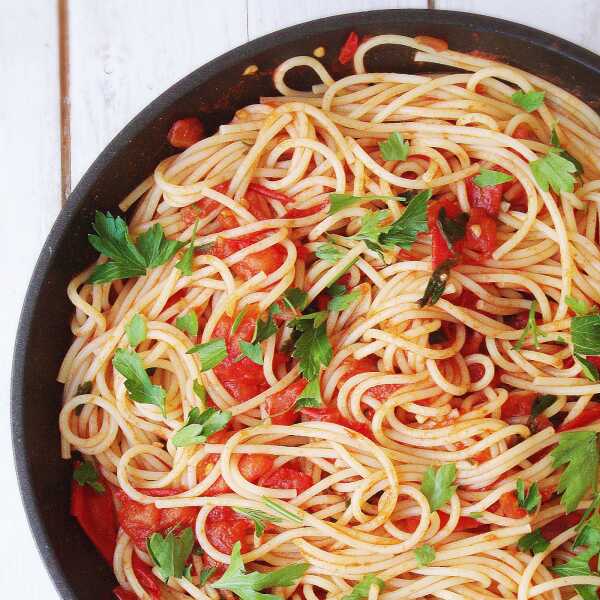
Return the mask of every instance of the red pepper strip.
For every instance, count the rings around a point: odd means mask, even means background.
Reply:
[[[113,593],[118,600],[138,600],[137,596],[131,591],[127,590],[120,586],[113,589]]]
[[[262,195],[279,201],[283,204],[294,202],[295,200],[286,195],[258,184],[254,183],[249,183],[248,189]]]
[[[571,430],[586,426],[596,421],[600,420],[600,403],[590,402],[578,416],[566,423],[560,425],[557,431],[562,432]]]
[[[151,567],[149,566],[140,559],[134,551],[132,558],[132,565],[135,576],[140,584],[153,600],[161,600],[160,585],[159,581],[153,573]]]
[[[345,42],[340,51],[338,58],[339,62],[344,65],[351,61],[358,47],[359,43],[359,38],[357,32],[351,32]]]
[[[443,208],[447,216],[452,219],[458,217],[462,212],[459,204],[455,197],[446,196],[431,202],[428,208],[428,223],[432,238],[432,265],[434,270],[447,260],[459,256],[463,245],[462,241],[456,242],[453,249],[449,248],[448,244],[437,222],[439,212]]]
[[[71,502],[71,515],[75,517],[86,534],[107,562],[111,565],[116,545],[118,526],[114,505],[108,482],[101,480],[106,490],[102,493],[98,493],[89,486],[81,486],[76,481],[72,481]]]

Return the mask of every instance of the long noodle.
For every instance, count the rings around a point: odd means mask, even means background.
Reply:
[[[503,418],[503,406],[515,392],[557,395],[544,415],[570,421],[582,413],[600,390],[571,358],[567,295],[600,304],[600,153],[600,117],[571,94],[531,74],[502,63],[449,50],[436,52],[424,43],[402,36],[383,34],[361,44],[354,58],[355,73],[336,81],[314,57],[296,57],[282,63],[273,76],[279,95],[244,108],[215,134],[166,160],[119,205],[132,213],[128,226],[133,239],[158,222],[169,238],[189,242],[197,220],[197,249],[242,238],[252,240],[224,256],[210,250],[195,253],[191,276],[175,267],[182,253],[142,277],[91,286],[89,269],[72,280],[67,293],[76,310],[70,326],[75,338],[58,375],[65,388],[60,423],[64,459],[76,451],[94,461],[104,481],[136,502],[161,508],[198,508],[193,530],[203,554],[199,565],[228,564],[230,555],[218,548],[207,521],[214,507],[238,507],[269,511],[261,498],[270,497],[300,519],[275,522],[260,536],[245,541],[243,560],[251,571],[307,561],[309,569],[296,586],[277,591],[288,599],[342,598],[367,574],[377,575],[386,587],[371,586],[368,600],[409,598],[555,600],[574,597],[572,585],[600,585],[600,576],[559,577],[550,569],[572,556],[573,527],[556,536],[546,550],[533,556],[517,548],[519,538],[565,513],[555,492],[559,478],[547,453],[560,439],[550,421],[536,432],[524,418]],[[218,369],[204,371],[197,355],[185,353],[195,344],[207,342],[239,313],[264,314],[292,286],[307,292],[308,302],[318,302],[339,277],[360,296],[343,310],[329,313],[325,328],[334,352],[320,379],[323,402],[340,413],[337,422],[319,422],[297,412],[295,425],[274,424],[267,403],[299,380],[301,371],[289,355],[291,329],[283,327],[263,344],[264,364],[258,369],[264,385],[248,395],[220,377]],[[483,168],[500,169],[514,176],[500,207],[495,251],[478,262],[467,249],[464,260],[452,268],[443,297],[433,306],[418,305],[432,271],[431,235],[420,235],[409,251],[386,261],[356,237],[362,217],[374,209],[387,209],[396,220],[404,207],[390,197],[430,188],[434,197],[456,196],[462,210],[470,211],[465,182]],[[116,349],[128,347],[126,326],[137,313],[145,318],[148,336],[137,349],[155,384],[166,389],[166,414],[156,406],[133,402],[112,362]],[[583,180],[573,193],[555,194],[541,189],[529,164],[546,153],[554,126],[564,146],[584,167]],[[192,387],[201,382],[214,406],[232,412],[231,435],[179,449],[171,441],[194,407],[203,407]],[[453,73],[429,75],[366,72],[363,57],[385,43],[415,48],[417,61],[449,66]],[[112,565],[119,584],[143,600],[151,598],[136,574],[135,555],[152,568],[150,557],[120,528]],[[272,472],[286,465],[310,477],[311,485],[304,491],[244,477],[243,457],[265,456]],[[457,491],[440,510],[432,511],[421,486],[427,467],[455,464]],[[520,479],[537,484],[546,500],[533,514],[504,514],[499,506]],[[159,584],[162,599],[217,599],[212,583],[199,584],[197,564],[192,576]],[[313,69],[322,83],[309,92],[292,90],[285,82],[286,73],[299,66]],[[405,161],[384,161],[378,145],[396,131],[411,145]],[[538,305],[539,347],[528,336],[521,350],[514,349],[533,299]],[[537,112],[526,113],[510,100],[517,91],[544,90],[546,99]],[[329,194],[343,192],[367,197],[330,215]],[[179,330],[175,319],[195,310],[201,327],[197,337]],[[332,240],[344,256],[335,264],[314,256],[318,246]],[[413,552],[427,543],[436,550],[433,562],[421,566]],[[273,269],[248,269],[255,256],[280,257]],[[145,493],[162,488],[176,491],[167,498]],[[221,480],[228,491],[215,495],[210,488]],[[514,135],[524,125],[533,133],[528,138]],[[464,529],[465,520],[477,519],[474,530]],[[353,422],[370,438],[344,426]],[[482,344],[468,344],[477,335]]]

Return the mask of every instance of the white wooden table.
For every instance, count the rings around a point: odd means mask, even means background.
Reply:
[[[600,53],[600,38],[596,33],[600,18],[600,2],[593,0],[375,0],[159,0],[0,0],[0,71],[3,81],[0,93],[0,134],[3,145],[0,175],[3,186],[2,203],[5,216],[0,221],[1,266],[4,290],[0,302],[0,380],[4,393],[0,395],[0,457],[0,514],[3,523],[9,523],[9,531],[0,547],[0,578],[3,598],[52,599],[58,598],[37,554],[20,504],[11,458],[8,412],[9,366],[19,310],[36,257],[66,195],[109,140],[146,104],[184,75],[214,57],[249,40],[285,26],[333,14],[383,8],[427,8],[452,9],[487,14],[527,24],[558,35]]]

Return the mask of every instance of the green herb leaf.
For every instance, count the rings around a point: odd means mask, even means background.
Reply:
[[[343,258],[344,254],[340,249],[331,243],[326,243],[321,245],[316,249],[315,254],[318,258],[330,262],[335,263]]]
[[[361,292],[357,290],[350,293],[333,297],[329,302],[327,307],[329,311],[341,311],[347,309],[350,305],[361,297]]]
[[[193,391],[200,401],[200,404],[203,411],[206,407],[206,397],[207,399],[206,389],[197,378],[193,383]]]
[[[239,356],[240,360],[244,356],[248,358],[253,362],[258,365],[262,365],[264,364],[262,348],[259,343],[250,343],[243,340],[239,340],[238,342],[241,354]]]
[[[238,313],[235,319],[232,324],[230,331],[230,334],[233,335],[238,329],[246,313],[247,313],[248,307],[246,306]]]
[[[172,438],[173,444],[177,447],[184,447],[204,443],[210,435],[224,429],[232,417],[231,412],[218,410],[212,407],[205,410],[201,413],[198,407],[192,408],[184,425]]]
[[[190,354],[197,353],[200,359],[201,365],[201,371],[206,371],[213,368],[222,362],[228,355],[226,345],[224,339],[218,338],[202,344],[195,345],[185,353]]]
[[[560,478],[557,493],[562,494],[561,502],[567,513],[574,511],[585,494],[591,487],[594,493],[597,489],[598,473],[598,458],[597,435],[594,431],[571,431],[560,434],[558,446],[551,453],[554,468],[567,465]]]
[[[523,480],[519,479],[516,483],[516,493],[519,506],[524,509],[529,513],[533,513],[541,502],[541,497],[538,488],[537,483],[532,484],[527,494],[525,494],[525,485]]]
[[[548,408],[556,401],[556,396],[552,395],[542,395],[537,397],[532,405],[531,414],[531,418],[534,419],[541,414]]]
[[[405,141],[403,136],[398,132],[394,132],[384,141],[379,143],[379,147],[384,160],[391,161],[399,160],[403,161],[407,159],[409,151],[409,143]]]
[[[305,563],[289,565],[266,573],[252,572],[246,572],[240,553],[240,542],[238,541],[233,546],[230,563],[228,568],[220,579],[212,584],[213,588],[229,590],[234,593],[242,600],[281,600],[277,595],[260,593],[262,589],[276,587],[287,587],[295,584],[304,574],[310,566]]]
[[[514,350],[520,350],[528,336],[531,335],[534,347],[538,350],[539,346],[538,337],[546,337],[547,334],[540,330],[536,322],[537,301],[533,300],[530,305],[527,324],[517,342],[513,347]]]
[[[573,192],[575,180],[572,174],[578,171],[576,167],[571,161],[564,158],[554,148],[545,156],[530,163],[531,170],[537,182],[541,189],[547,192],[551,186],[555,193],[566,192]]]
[[[600,548],[595,546],[570,559],[568,562],[551,568],[553,572],[563,577],[574,576],[585,576],[598,575],[598,573],[590,569],[589,561],[593,556],[599,552]],[[597,595],[596,593],[597,587],[593,585],[577,585],[573,587],[584,600],[597,600]]]
[[[199,585],[202,586],[206,584],[206,583],[216,570],[216,567],[212,567],[208,568],[204,568],[200,571],[199,578]]]
[[[177,328],[191,336],[197,336],[199,328],[197,316],[196,311],[192,310],[185,315],[177,318],[175,324]]]
[[[423,296],[418,302],[421,307],[428,305],[434,305],[441,297],[446,287],[449,277],[450,270],[457,262],[453,259],[448,259],[439,265],[432,274],[427,285]]]
[[[423,481],[421,485],[421,491],[428,499],[431,511],[437,510],[446,504],[454,494],[458,486],[452,485],[456,477],[456,466],[453,462],[449,464],[445,464],[436,469],[432,466],[428,467],[424,474]]]
[[[597,382],[600,378],[600,374],[597,367],[590,361],[580,354],[574,353],[573,358],[579,363],[582,368],[582,371],[585,377],[589,380],[593,382]]]
[[[400,218],[393,222],[389,229],[380,236],[379,243],[385,247],[398,246],[405,249],[409,249],[416,240],[419,233],[428,232],[427,215],[427,204],[432,195],[431,189],[427,189],[419,193],[412,198]]]
[[[252,341],[255,343],[259,343],[266,340],[273,335],[277,333],[277,327],[272,317],[273,314],[270,309],[268,315],[266,322],[261,319],[257,319],[255,332]],[[271,306],[277,306],[276,304]]]
[[[188,527],[177,536],[171,531],[164,537],[159,533],[153,533],[148,540],[147,545],[148,553],[153,562],[157,567],[162,578],[166,583],[170,577],[179,578],[183,577],[185,573],[185,564],[192,551],[195,541],[195,537],[192,529]]]
[[[600,315],[586,315],[588,316],[574,317],[571,320],[571,336],[574,349],[574,353],[585,356],[594,355],[600,355]]]
[[[195,247],[194,244],[198,222],[196,220],[188,247],[180,260],[176,263],[175,267],[181,271],[183,275],[187,276],[191,276],[193,272],[193,261],[194,251]]]
[[[318,407],[322,406],[322,401],[319,378],[317,377],[309,382],[305,387],[296,401],[294,407],[296,411],[300,410],[303,408],[314,407]]]
[[[344,596],[342,600],[360,600],[364,598],[368,598],[370,589],[372,585],[378,586],[380,590],[383,590],[385,585],[381,579],[371,574],[369,574],[362,577],[358,584],[356,584],[348,595]]]
[[[583,300],[574,297],[569,295],[565,299],[566,304],[570,308],[575,312],[577,316],[587,316],[595,310],[588,303]]]
[[[579,529],[578,534],[573,543],[573,548],[581,546],[596,547],[600,549],[600,516],[595,512],[590,518],[584,521],[583,517],[577,527]]]
[[[430,545],[426,544],[422,546],[415,548],[414,552],[417,562],[419,566],[425,566],[431,563],[435,558],[435,549]]]
[[[93,463],[87,461],[83,461],[74,469],[73,478],[80,486],[89,485],[96,493],[104,493],[105,487],[99,480],[99,475]]]
[[[135,347],[146,339],[147,335],[147,328],[145,319],[139,314],[135,314],[132,318],[130,322],[125,326],[125,330],[128,337],[129,344],[133,347]]]
[[[266,506],[286,519],[301,525],[303,523],[303,519],[299,516],[295,514],[288,510],[278,502],[270,498],[263,496],[261,500]]]
[[[468,516],[474,519],[479,519],[483,517],[485,513],[481,512],[473,512],[468,515]]]
[[[520,550],[525,552],[530,551],[535,554],[545,551],[548,547],[550,542],[544,538],[541,532],[541,528],[537,528],[532,532],[525,535],[520,538],[517,545]]]
[[[510,175],[500,171],[481,169],[479,174],[473,178],[473,183],[482,188],[494,186],[514,180],[514,177]]]
[[[383,221],[387,220],[391,212],[388,210],[378,210],[367,213],[361,217],[361,227],[359,231],[354,237],[355,239],[364,241],[376,246],[379,246],[379,236],[383,233],[388,231],[391,225],[382,225]]]
[[[297,288],[289,288],[284,294],[283,299],[286,304],[293,310],[297,309],[301,311],[305,308],[308,302],[308,296],[306,292]]]
[[[576,176],[580,176],[584,172],[582,164],[565,149],[561,147],[560,141],[555,127],[552,127],[550,141],[551,145],[555,148],[557,153],[563,158],[567,160],[573,164],[575,168],[574,172]]]
[[[545,92],[541,91],[537,92],[533,91],[525,93],[521,89],[511,96],[512,102],[527,112],[530,113],[538,109],[544,103]]]
[[[385,195],[376,195],[372,194],[364,195],[353,195],[349,193],[332,193],[329,195],[330,201],[329,216],[336,213],[363,200],[385,200],[383,201],[391,200],[401,202],[405,202],[406,198],[402,197]]]
[[[454,218],[448,217],[444,208],[442,207],[439,211],[437,218],[437,225],[447,245],[451,250],[457,242],[463,240],[465,236],[466,226],[469,219],[469,214],[462,212]]]
[[[327,317],[327,313],[321,310],[320,312],[304,315],[290,322],[291,326],[301,333],[300,337],[296,340],[292,354],[293,357],[299,360],[300,371],[308,381],[316,379],[319,374],[321,366],[325,367],[331,362],[333,351],[326,333],[326,327],[324,321]]]
[[[164,415],[166,394],[165,390],[159,385],[153,385],[144,367],[141,359],[135,351],[123,349],[117,349],[112,362],[113,366],[119,373],[125,377],[125,386],[132,400],[139,403],[153,404],[159,407]]]
[[[257,537],[261,537],[264,532],[266,523],[276,523],[283,522],[281,518],[272,516],[262,511],[255,509],[239,507],[234,506],[233,509],[236,513],[240,514],[252,521],[255,527],[255,533]]]
[[[75,396],[84,395],[86,395],[91,393],[93,388],[93,385],[91,381],[83,381],[77,388]]]

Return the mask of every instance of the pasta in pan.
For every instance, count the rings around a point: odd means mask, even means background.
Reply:
[[[72,280],[67,293],[76,310],[70,325],[74,338],[57,378],[65,384],[60,423],[64,459],[75,457],[72,512],[98,549],[114,568],[118,599],[290,598],[294,600],[382,598],[505,599],[596,597],[600,543],[597,434],[600,430],[600,318],[594,306],[600,305],[600,117],[576,97],[537,76],[481,55],[456,53],[436,38],[381,35],[360,42],[353,32],[339,55],[342,63],[353,61],[353,73],[335,81],[318,60],[307,56],[288,59],[273,74],[278,95],[237,111],[234,119],[208,138],[196,117],[175,122],[168,139],[184,151],[167,158],[118,207],[131,213],[130,221],[97,212],[90,241],[102,258]],[[416,62],[446,66],[448,72],[422,75],[366,72],[364,56],[384,43],[414,48]],[[311,68],[322,81],[309,92],[289,88],[285,74],[299,66]]]

